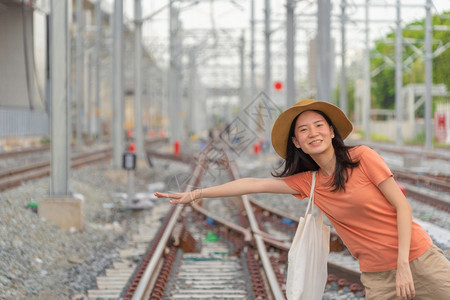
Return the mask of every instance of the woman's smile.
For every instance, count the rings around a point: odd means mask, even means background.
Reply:
[[[309,143],[309,144],[313,146],[317,146],[321,145],[322,141],[323,140],[317,139],[314,140]]]
[[[302,149],[306,153],[310,155],[315,155],[327,152],[333,152],[332,142],[331,142],[334,135],[333,129],[327,122],[322,115],[313,111],[306,111],[298,116],[295,126],[295,136],[292,140],[295,146]]]

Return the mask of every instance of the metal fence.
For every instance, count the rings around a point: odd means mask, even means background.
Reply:
[[[31,111],[23,109],[11,108],[4,108],[0,107],[0,138],[10,137],[25,136],[40,136],[49,134],[49,119],[48,114],[44,111]]]

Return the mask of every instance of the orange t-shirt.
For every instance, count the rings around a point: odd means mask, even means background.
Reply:
[[[319,171],[316,178],[315,197],[315,204],[326,215],[353,256],[359,260],[361,272],[375,272],[391,270],[397,268],[398,244],[397,217],[396,210],[378,189],[378,185],[392,175],[390,170],[380,155],[365,145],[350,149],[350,157],[361,162],[350,174],[350,179],[345,184],[346,191],[331,192],[332,188],[328,182],[331,177],[324,177]],[[431,239],[424,229],[416,223],[412,222],[411,244],[409,257],[410,261],[417,258],[427,251],[432,243]],[[309,197],[312,179],[312,171],[307,171],[283,178],[288,185],[299,192],[295,197],[302,199]]]

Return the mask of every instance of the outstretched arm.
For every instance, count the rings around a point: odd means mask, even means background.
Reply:
[[[287,185],[282,179],[274,178],[241,178],[224,184],[207,188],[195,190],[190,192],[180,193],[154,193],[159,198],[173,198],[169,203],[176,204],[185,204],[200,198],[206,198],[229,197],[255,193],[268,193],[291,194],[297,194],[298,192]]]

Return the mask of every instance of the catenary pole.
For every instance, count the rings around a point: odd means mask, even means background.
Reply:
[[[271,11],[270,0],[265,0],[265,6],[264,10],[265,16],[265,26],[264,33],[265,37],[264,41],[265,49],[265,59],[264,68],[265,72],[264,81],[264,90],[266,94],[270,97],[271,85],[271,44],[270,40],[271,32]]]
[[[370,115],[371,103],[370,98],[371,94],[370,71],[370,55],[369,32],[369,0],[366,0],[365,7],[365,43],[363,76],[364,80],[363,94],[362,105],[362,121],[364,132],[364,136],[366,141],[370,141]]]
[[[346,63],[346,14],[345,10],[347,5],[346,0],[342,0],[341,3],[341,67],[340,90],[340,102],[339,100],[341,110],[346,114],[348,114],[348,101],[347,96]]]
[[[395,70],[395,92],[396,114],[396,145],[403,145],[403,136],[402,132],[403,118],[403,107],[402,88],[403,84],[402,75],[402,63],[403,65],[402,56],[402,39],[401,16],[401,5],[400,0],[396,0],[396,26],[395,49],[395,57],[396,61]]]
[[[101,63],[100,50],[101,46],[102,24],[101,1],[102,0],[97,0],[95,4],[95,15],[96,33],[94,53],[95,53],[94,57],[95,63],[95,74],[94,78],[95,82],[95,115],[96,141],[99,142],[102,133],[101,126],[101,120],[100,113],[101,109],[100,92],[101,85],[100,78],[100,69]]]
[[[86,102],[87,109],[86,107],[87,113],[87,132],[90,137],[91,137],[93,132],[92,128],[93,122],[93,104],[92,106],[93,99],[92,94],[94,77],[93,76],[94,69],[93,68],[93,60],[94,62],[93,54],[94,56],[92,49],[89,49],[86,53],[86,61],[87,61],[86,65],[87,73],[86,71],[87,83],[87,91]]]
[[[84,79],[84,61],[83,38],[83,0],[76,0],[76,21],[77,25],[76,48],[76,104],[77,111],[76,118],[76,145],[80,147],[83,143],[82,138],[83,117],[84,115],[83,111]]]
[[[265,16],[265,27],[264,31],[265,37],[265,62],[264,67],[265,65],[264,87],[264,91],[269,99],[271,96],[271,87],[272,89],[271,80],[272,82],[271,73],[271,5],[270,0],[265,0],[265,10],[264,8]],[[271,141],[271,125],[268,118],[265,118],[263,122],[264,122],[264,134],[267,145],[270,145]],[[269,152],[272,147],[268,147]]]
[[[294,16],[295,4],[294,0],[287,0],[286,7],[286,53],[287,51],[286,59],[286,107],[291,107],[295,102],[296,97],[295,92],[295,58],[294,60],[295,52],[295,23]]]
[[[255,80],[255,0],[251,0],[251,14],[250,19],[251,17],[251,21],[250,48],[250,98],[252,99],[254,98],[256,93]]]
[[[331,100],[331,34],[330,36],[331,26],[330,22],[331,18],[331,5],[330,0],[322,0],[318,2],[318,26],[317,49],[317,53],[318,69],[316,81],[317,91],[317,96],[318,100],[329,101]]]
[[[55,196],[66,196],[69,192],[69,185],[68,181],[70,165],[70,125],[69,84],[69,46],[68,5],[68,1],[51,0],[50,27],[49,37],[50,65],[50,88],[51,110],[51,174],[50,195]]]
[[[425,149],[430,151],[433,147],[433,141],[432,106],[432,92],[431,94],[432,86],[432,61],[433,57],[432,50],[432,23],[431,12],[432,0],[426,0],[425,38]]]
[[[188,53],[189,60],[188,64],[189,76],[188,78],[189,82],[189,87],[188,91],[189,103],[187,110],[188,110],[187,119],[188,117],[188,132],[192,134],[196,133],[197,126],[196,125],[196,112],[200,110],[197,109],[197,104],[199,100],[196,99],[196,95],[199,95],[196,92],[196,78],[197,74],[196,65],[196,59],[197,51],[194,46]]]
[[[240,107],[244,107],[246,106],[245,91],[245,33],[246,32],[242,31],[239,44],[240,67]]]
[[[113,23],[114,21],[113,34],[113,72],[112,93],[113,115],[113,168],[121,168],[121,163],[122,153],[124,150],[124,146],[123,107],[124,109],[123,100],[123,33],[122,29],[123,17],[123,0],[115,0],[114,5],[114,16]]]
[[[144,159],[143,129],[142,114],[142,47],[142,13],[141,0],[134,0],[135,18],[135,84],[135,92],[134,90],[135,101],[134,112],[135,116],[134,129],[134,133],[136,141],[136,155],[138,159]]]
[[[181,50],[179,38],[180,32],[179,9],[170,4],[170,11],[169,31],[170,39],[169,53],[170,57],[169,61],[168,84],[168,113],[170,121],[170,140],[172,144],[176,140],[180,141],[182,128],[180,119],[181,105],[181,80],[180,76],[181,68]]]

